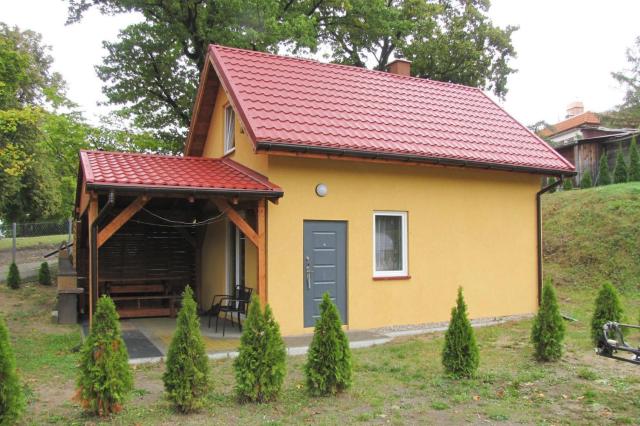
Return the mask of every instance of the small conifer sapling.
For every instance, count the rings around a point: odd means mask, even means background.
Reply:
[[[133,378],[131,370],[128,364],[128,353],[122,338],[119,320],[113,301],[108,296],[102,296],[98,301],[90,333],[83,345],[80,357],[79,375],[77,383],[77,396],[83,408],[90,413],[102,416],[107,416],[121,411],[124,403],[133,386]]]
[[[236,380],[236,393],[240,402],[268,402],[276,399],[281,390],[286,372],[286,349],[278,327],[268,304],[263,314],[258,297],[253,296],[249,305],[247,317],[243,325],[243,329],[238,357],[233,362]]]
[[[592,341],[596,346],[603,337],[603,326],[608,322],[621,322],[623,312],[617,290],[611,283],[605,282],[600,289],[595,302],[595,307],[591,322],[591,335]]]
[[[603,153],[599,161],[599,165],[597,185],[599,186],[603,186],[611,184],[611,178],[608,163],[608,159],[606,153]]]
[[[19,381],[16,369],[15,357],[11,345],[7,326],[3,318],[0,315],[0,425],[14,425],[23,412],[25,407],[25,401],[23,391]]]
[[[458,378],[469,378],[474,376],[477,370],[479,363],[479,353],[473,329],[467,315],[467,307],[463,297],[462,288],[459,288],[457,297],[456,306],[452,309],[450,322],[447,330],[445,334],[445,343],[442,355],[442,363],[446,372],[451,375]]]
[[[342,322],[337,308],[326,292],[320,305],[320,317],[316,322],[312,341],[309,347],[305,369],[307,388],[312,395],[322,395],[335,394],[343,391],[350,387],[352,380],[352,358],[347,337],[342,328]]]
[[[543,288],[541,305],[533,323],[531,338],[534,346],[534,354],[537,360],[542,361],[555,361],[561,358],[563,350],[563,342],[565,334],[565,326],[559,308],[555,291],[551,281],[547,280]]]
[[[10,266],[8,272],[6,281],[8,286],[12,289],[18,289],[21,284],[21,279],[19,271],[17,266],[14,261]]]
[[[163,376],[164,387],[168,397],[179,412],[187,413],[201,408],[204,404],[209,387],[209,363],[200,329],[200,323],[191,287],[187,286],[183,294],[182,305],[176,321],[176,329],[170,344],[166,361],[166,370]]]
[[[38,274],[38,280],[39,284],[47,286],[49,286],[52,284],[50,270],[48,263],[49,262],[42,262],[39,269]]]

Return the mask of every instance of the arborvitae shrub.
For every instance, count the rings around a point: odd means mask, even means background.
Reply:
[[[572,190],[573,188],[573,182],[572,178],[566,178],[563,182],[563,190]]]
[[[204,343],[200,331],[200,323],[191,287],[187,286],[183,294],[182,307],[178,315],[176,327],[166,358],[166,370],[163,376],[164,387],[169,399],[174,405],[178,411],[185,413],[199,409],[203,406],[209,387],[209,365]]]
[[[15,263],[11,263],[8,273],[7,278],[7,284],[10,288],[14,289],[18,289],[20,287],[21,281],[19,270],[16,264]]]
[[[457,378],[470,377],[474,376],[479,364],[479,353],[473,329],[467,315],[467,307],[462,294],[462,288],[459,288],[457,297],[456,306],[452,309],[451,320],[445,335],[445,343],[442,355],[442,361],[445,371]]]
[[[547,280],[543,288],[541,305],[533,323],[531,338],[534,346],[534,353],[537,360],[542,361],[555,361],[561,358],[563,349],[563,342],[565,334],[565,325],[561,316],[556,296],[555,290],[550,280]]]
[[[243,325],[243,330],[238,357],[233,362],[236,380],[236,392],[240,402],[265,402],[274,400],[280,392],[286,372],[286,350],[277,324],[268,305],[267,305],[263,314],[258,298],[253,296],[250,303],[247,317]]]
[[[628,181],[632,182],[636,181],[640,181],[640,154],[638,150],[636,137],[635,135],[632,139],[629,150],[629,164]]]
[[[24,395],[16,371],[15,357],[11,346],[7,327],[2,317],[0,315],[0,425],[13,425],[21,415],[25,406]]]
[[[619,147],[616,157],[616,161],[614,171],[614,183],[626,183],[628,179],[628,172],[626,163],[622,151],[622,147]]]
[[[587,169],[584,173],[580,181],[580,188],[585,189],[589,188],[593,186],[591,173],[589,169]]]
[[[126,347],[122,339],[119,321],[113,300],[103,295],[98,301],[93,320],[92,328],[82,347],[80,360],[77,396],[85,410],[91,413],[105,416],[122,411],[123,403],[132,389],[133,383],[132,373],[128,364],[128,356]]]
[[[599,166],[597,186],[602,186],[611,184],[611,178],[608,165],[608,161],[606,153],[603,153],[599,161]]]
[[[337,308],[326,292],[320,305],[320,317],[315,324],[314,335],[309,348],[305,370],[307,388],[312,395],[322,395],[335,394],[348,388],[352,381],[352,360],[348,339],[342,328],[342,322]]]
[[[42,262],[38,272],[38,280],[39,284],[49,286],[52,284],[51,280],[51,276],[49,267],[48,262]]]
[[[620,322],[622,319],[622,309],[617,290],[615,288],[611,283],[605,282],[600,289],[596,299],[594,313],[591,322],[591,336],[593,343],[597,345],[599,341],[603,336],[603,327],[605,323],[611,321]]]

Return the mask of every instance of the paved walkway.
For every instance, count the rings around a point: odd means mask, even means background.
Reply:
[[[121,321],[123,337],[128,350],[131,364],[137,364],[157,362],[163,359],[166,354],[173,334],[175,330],[175,319],[169,318],[146,318],[142,319],[126,319]],[[447,323],[428,324],[372,330],[346,331],[351,348],[363,348],[387,343],[398,337],[431,333],[446,330]],[[209,358],[214,359],[232,358],[238,355],[238,350],[240,343],[240,332],[237,325],[227,324],[224,337],[222,333],[222,323],[216,332],[214,323],[209,329],[206,317],[201,317],[201,331]],[[312,334],[305,335],[285,337],[284,341],[289,355],[305,355],[312,338]],[[526,316],[514,316],[512,317],[488,318],[473,320],[471,325],[478,327],[500,324],[509,321],[522,319]],[[87,330],[86,323],[83,327],[86,335]]]

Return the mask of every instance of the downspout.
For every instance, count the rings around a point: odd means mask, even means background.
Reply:
[[[91,239],[92,267],[90,280],[91,284],[92,299],[92,303],[96,305],[99,291],[98,290],[99,285],[98,282],[98,258],[97,235],[100,223],[102,222],[113,206],[115,202],[115,195],[114,191],[110,191],[106,203],[98,214],[92,225]],[[92,324],[92,318],[90,318],[90,328]],[[95,312],[95,309],[91,310]]]
[[[541,205],[541,196],[545,193],[561,185],[563,181],[563,176],[556,180],[556,181],[544,187],[536,193],[536,204],[537,226],[537,291],[538,307],[541,303],[543,280],[543,265],[542,242],[542,228]]]

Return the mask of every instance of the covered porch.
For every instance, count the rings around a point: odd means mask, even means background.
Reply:
[[[263,304],[267,299],[266,248],[266,221],[268,201],[276,202],[282,195],[281,189],[259,174],[228,159],[213,159],[105,152],[83,151],[81,155],[76,204],[76,223],[73,262],[78,276],[77,285],[84,295],[79,299],[78,310],[91,324],[97,299],[102,295],[109,295],[114,301],[121,318],[174,317],[180,305],[180,296],[187,285],[191,286],[202,311],[210,308],[213,289],[230,290],[225,284],[210,282],[203,273],[215,257],[228,258],[228,247],[224,246],[213,252],[204,248],[207,233],[220,232],[221,221],[235,229],[242,239],[255,248],[256,278],[252,284]],[[243,276],[233,276],[233,286],[245,286]]]

